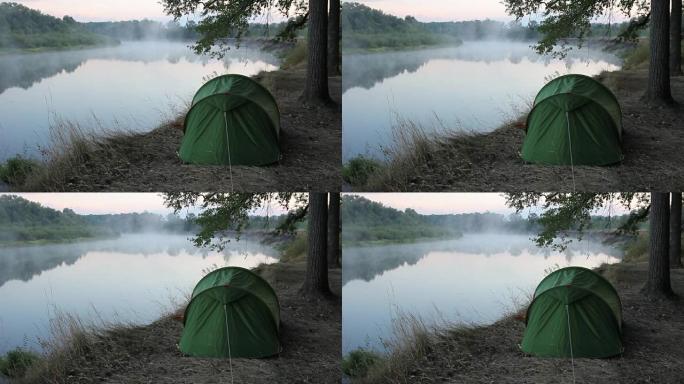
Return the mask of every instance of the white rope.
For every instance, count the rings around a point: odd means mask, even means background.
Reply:
[[[572,369],[573,383],[574,384],[576,380],[575,376],[574,363],[574,357],[572,345],[572,337],[570,321],[570,317],[569,313],[568,304],[566,304],[567,323],[568,325],[569,344],[570,348],[571,360]]]
[[[228,319],[227,304],[224,304],[225,323],[226,327],[226,334],[228,347],[229,357],[229,363],[231,379],[231,384],[235,383],[234,382],[233,373],[232,360],[232,356],[230,342],[229,330]]]
[[[224,115],[225,129],[229,161],[229,168],[231,187],[231,194],[234,190],[233,180],[232,167],[232,163],[230,147],[229,133],[228,128],[227,115],[227,111],[224,111]]]
[[[571,170],[573,186],[573,194],[576,190],[576,187],[574,171],[573,149],[572,148],[571,133],[569,116],[569,112],[567,111],[566,110],[566,115],[567,127],[569,143],[570,158],[571,164]]]

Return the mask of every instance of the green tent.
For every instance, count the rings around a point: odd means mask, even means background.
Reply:
[[[621,147],[622,135],[621,109],[616,97],[607,87],[590,77],[582,75],[572,74],[556,78],[542,88],[535,99],[534,106],[527,119],[527,132],[521,152],[522,158],[527,162],[550,165],[606,165],[620,162],[623,158]]]
[[[622,326],[621,305],[620,299],[615,289],[604,277],[589,269],[578,267],[569,267],[555,271],[542,280],[536,289],[533,300],[527,310],[527,324],[521,347],[524,352],[541,357],[570,357],[601,358],[613,356],[622,353],[621,330]]]
[[[185,163],[200,164],[241,165],[264,165],[276,162],[280,159],[279,138],[279,110],[274,98],[265,87],[249,77],[239,75],[229,74],[212,79],[201,87],[194,96],[191,107],[186,117],[184,125],[184,135],[179,152],[180,157]]]
[[[260,358],[271,356],[280,352],[279,333],[279,304],[274,290],[264,279],[247,269],[235,267],[228,267],[213,271],[200,280],[193,291],[190,302],[185,311],[184,326],[179,345],[181,351],[188,355],[202,357]]]

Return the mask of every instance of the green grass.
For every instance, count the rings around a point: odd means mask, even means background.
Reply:
[[[283,245],[281,249],[281,255],[280,262],[293,262],[302,261],[306,260],[307,250],[307,238],[305,232],[298,232],[294,239],[290,241]]]
[[[366,377],[370,369],[381,360],[381,356],[374,352],[361,348],[353,351],[343,358],[342,365],[342,370],[344,374],[350,377]]]
[[[623,69],[641,69],[648,68],[649,64],[650,52],[649,44],[646,40],[641,40],[634,49],[630,51],[623,56],[624,63],[623,64]],[[682,59],[684,59],[684,42],[681,47],[683,47],[682,54]]]
[[[4,164],[0,164],[0,180],[7,184],[19,186],[24,184],[31,173],[38,169],[40,165],[37,161],[20,156],[22,155],[18,155],[7,160]]]
[[[293,48],[286,52],[282,59],[281,68],[284,69],[288,69],[296,66],[301,63],[305,62],[307,58],[307,46],[305,40],[298,40],[296,44]]]
[[[23,377],[28,370],[39,360],[39,356],[33,352],[21,348],[17,348],[10,351],[4,356],[0,356],[0,374],[1,374],[9,378],[18,378]]]
[[[348,183],[354,186],[366,185],[368,182],[370,177],[382,166],[379,161],[360,155],[350,160],[343,166],[342,173],[343,179]]]

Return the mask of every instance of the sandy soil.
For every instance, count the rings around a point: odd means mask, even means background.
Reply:
[[[337,298],[330,301],[308,301],[298,294],[298,290],[304,279],[305,264],[280,264],[258,267],[258,272],[272,284],[280,299],[282,324],[281,341],[284,350],[280,355],[265,359],[236,359],[232,361],[234,373],[234,383],[339,383],[342,374],[340,365],[341,353],[341,273],[339,269],[330,271],[330,285]],[[228,360],[185,357],[176,348],[182,329],[182,323],[170,316],[148,326],[112,331],[101,338],[88,353],[89,358],[83,361],[73,362],[66,383],[124,383],[128,384],[161,383],[177,384],[184,383],[231,383]]]
[[[614,284],[620,295],[623,305],[624,327],[623,341],[625,350],[624,355],[608,359],[574,359],[574,370],[577,383],[681,383],[684,376],[684,349],[681,344],[684,339],[684,300],[668,301],[650,301],[638,292],[645,282],[647,267],[646,263],[632,264],[625,263],[601,268],[601,272]],[[539,358],[525,355],[518,348],[525,327],[520,318],[511,317],[500,321],[491,326],[465,330],[456,330],[434,341],[426,357],[411,367],[405,382],[414,383],[573,383],[571,359]],[[680,297],[684,296],[684,270],[672,270],[673,288]]]
[[[623,141],[624,161],[617,165],[604,167],[582,166],[574,167],[574,180],[570,166],[544,166],[527,164],[518,156],[525,136],[521,122],[508,125],[488,134],[459,136],[446,139],[437,145],[425,162],[410,170],[407,183],[398,185],[379,180],[366,187],[351,187],[357,190],[371,189],[421,191],[547,191],[622,191],[667,190],[684,188],[684,172],[679,165],[684,163],[684,107],[672,108],[656,108],[647,106],[641,99],[647,83],[647,73],[641,70],[606,73],[598,77],[618,96],[623,112],[624,134]],[[684,77],[671,79],[674,98],[684,105]]]
[[[233,166],[233,185],[235,191],[263,192],[268,191],[335,191],[340,189],[341,135],[341,77],[330,77],[330,93],[338,105],[334,107],[307,106],[298,101],[304,87],[305,69],[301,66],[293,69],[264,73],[254,77],[271,91],[277,99],[281,113],[281,148],[283,159],[277,164],[263,167]],[[183,164],[176,154],[182,139],[183,117],[147,133],[124,135],[106,140],[88,153],[81,164],[68,171],[63,184],[34,187],[43,190],[66,191],[200,191],[231,190],[230,174],[227,166],[203,166]]]

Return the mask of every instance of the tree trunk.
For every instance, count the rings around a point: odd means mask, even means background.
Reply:
[[[682,192],[672,192],[672,198],[670,214],[670,268],[682,268],[681,253],[681,241],[682,219]]]
[[[340,259],[340,193],[330,193],[330,197],[328,213],[328,266],[331,267],[338,268],[341,266]]]
[[[309,197],[308,228],[308,248],[307,265],[305,281],[301,291],[305,294],[315,296],[327,296],[331,294],[328,281],[327,250],[327,193],[310,192]]]
[[[340,44],[340,0],[330,0],[330,8],[328,24],[329,29],[328,32],[328,70],[330,75],[341,75],[340,66],[341,61]]]
[[[646,97],[647,101],[658,104],[673,104],[670,85],[669,58],[669,37],[670,13],[669,4],[669,0],[651,0],[650,39],[650,54],[649,77]]]
[[[649,220],[650,229],[648,279],[643,291],[646,295],[657,297],[670,297],[674,295],[670,284],[669,251],[669,193],[651,192],[651,204]]]
[[[670,27],[670,71],[672,76],[682,76],[681,58],[682,56],[681,47],[681,40],[682,32],[681,34],[682,22],[682,0],[672,0],[671,24]]]
[[[328,14],[327,0],[309,0],[308,41],[308,56],[307,73],[303,98],[307,102],[318,104],[329,104],[331,101],[328,88],[327,55],[327,12]]]

